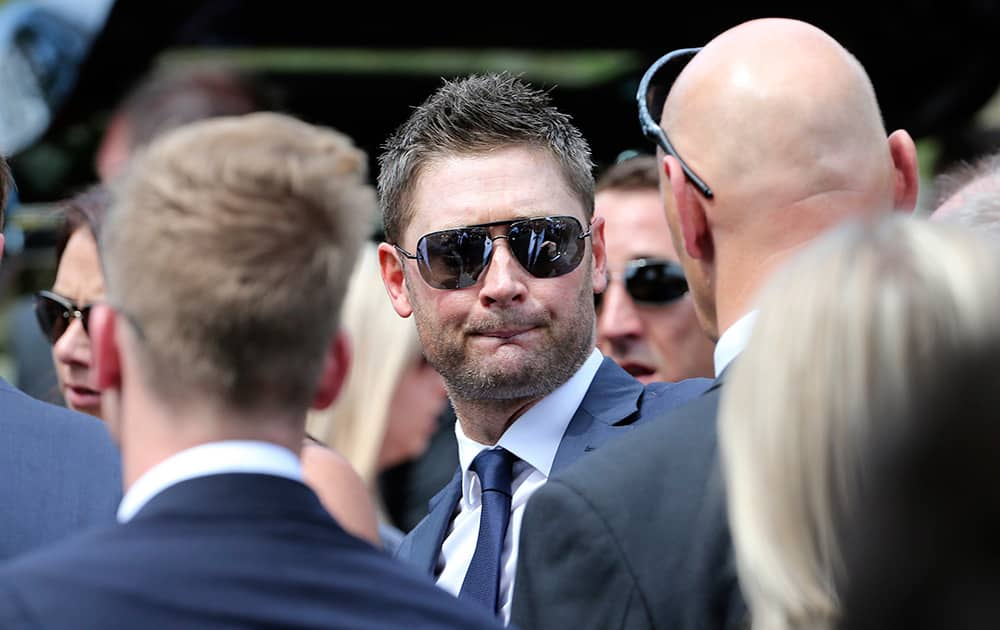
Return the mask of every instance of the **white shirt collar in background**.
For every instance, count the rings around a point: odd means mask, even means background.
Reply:
[[[716,378],[720,375],[736,356],[742,352],[748,343],[751,332],[758,313],[755,309],[743,316],[733,324],[720,336],[714,351],[714,365]]]

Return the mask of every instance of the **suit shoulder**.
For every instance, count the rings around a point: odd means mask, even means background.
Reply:
[[[713,379],[703,378],[691,378],[675,382],[656,382],[645,385],[645,396],[654,398],[665,397],[675,400],[684,401],[696,399],[709,390],[713,383]]]
[[[588,496],[605,489],[609,492],[616,493],[638,481],[656,474],[661,467],[668,465],[675,469],[696,468],[700,477],[702,468],[710,466],[715,459],[716,441],[716,415],[718,404],[718,387],[681,405],[670,409],[637,426],[628,433],[589,454],[552,477]],[[555,485],[550,492],[557,491]]]
[[[15,388],[0,378],[0,406],[4,411],[5,430],[21,427],[30,427],[33,433],[57,436],[63,440],[72,439],[87,439],[111,445],[109,436],[103,422],[93,417],[36,399]]]

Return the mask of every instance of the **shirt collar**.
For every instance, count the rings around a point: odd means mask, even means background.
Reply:
[[[753,326],[758,314],[758,310],[752,310],[743,316],[728,328],[719,338],[714,351],[714,362],[715,374],[717,378],[722,373],[735,357],[739,355],[747,345]]]
[[[603,360],[603,355],[595,348],[584,363],[570,379],[532,406],[509,427],[501,437],[496,446],[502,447],[515,455],[521,460],[539,471],[547,478],[549,474],[564,433],[587,391]],[[456,434],[459,450],[459,458],[463,476],[463,497],[468,500],[475,475],[469,471],[473,460],[484,449],[491,448],[467,437],[461,427],[461,422],[456,422]]]
[[[296,455],[287,449],[272,443],[256,441],[223,441],[204,444],[177,453],[146,471],[128,490],[118,508],[117,518],[120,523],[128,522],[154,497],[169,487],[192,478],[225,473],[249,473],[268,474],[302,481],[301,465]]]

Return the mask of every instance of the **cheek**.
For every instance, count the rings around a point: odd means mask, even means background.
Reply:
[[[51,357],[54,365],[56,374],[60,383],[62,383],[64,379],[63,376],[63,372],[66,367],[59,359],[58,355],[56,351],[55,346],[53,346],[50,352]]]

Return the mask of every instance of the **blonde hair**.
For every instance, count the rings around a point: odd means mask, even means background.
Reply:
[[[110,301],[131,320],[140,336],[139,359],[145,375],[165,399],[181,399],[193,392],[208,394],[239,410],[276,407],[306,410],[313,397],[328,346],[337,327],[337,314],[359,246],[371,224],[376,202],[373,189],[366,181],[367,158],[346,135],[271,112],[201,121],[170,131],[153,142],[118,185],[101,241]]]
[[[311,435],[327,444],[346,457],[369,486],[374,491],[379,457],[389,419],[387,414],[398,383],[406,368],[420,357],[421,349],[413,318],[400,318],[392,307],[381,279],[375,244],[368,244],[363,248],[351,280],[341,315],[343,328],[348,333],[352,347],[352,361],[346,382],[336,402],[328,409],[309,412],[307,429]]]
[[[748,600],[755,629],[834,628],[841,610],[837,586],[844,578],[842,547],[849,533],[844,531],[873,463],[866,456],[872,445],[895,441],[908,432],[907,421],[921,402],[921,394],[936,377],[933,369],[940,359],[1000,338],[1000,257],[992,245],[965,230],[895,216],[874,224],[852,223],[821,239],[773,279],[759,300],[759,313],[749,344],[735,364],[725,386],[720,411],[720,445],[728,492],[729,513],[742,588]]]

